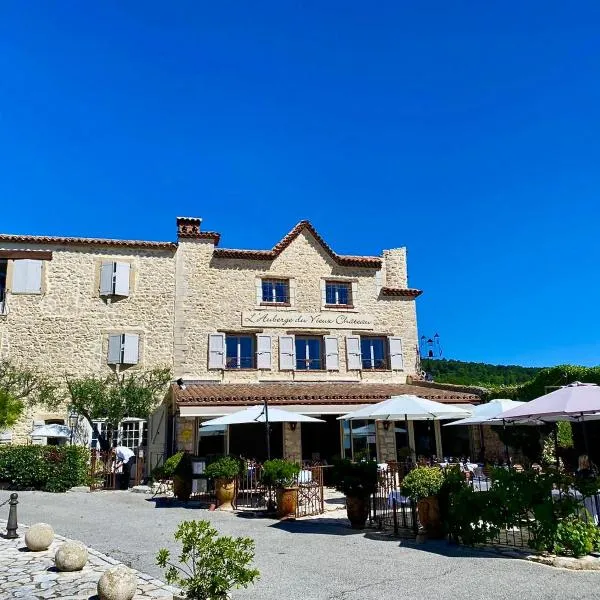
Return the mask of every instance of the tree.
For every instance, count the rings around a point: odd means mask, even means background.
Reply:
[[[22,415],[28,402],[32,404],[40,403],[49,405],[56,404],[59,400],[58,386],[54,384],[47,378],[30,368],[21,366],[6,359],[0,361],[0,430],[13,426]]]
[[[67,387],[70,400],[70,409],[84,417],[89,423],[97,437],[102,450],[106,452],[110,451],[115,433],[123,420],[127,418],[137,418],[146,419],[161,399],[171,378],[170,368],[158,368],[147,371],[127,374],[113,374],[107,377],[89,376],[81,378],[67,378]],[[103,420],[106,424],[106,432],[101,433],[95,421]]]

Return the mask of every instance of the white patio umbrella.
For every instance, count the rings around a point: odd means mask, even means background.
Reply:
[[[44,437],[63,438],[68,439],[71,435],[71,428],[65,425],[57,424],[46,424],[35,427],[31,433],[30,432],[30,437]]]
[[[367,406],[339,417],[340,420],[363,420],[367,419],[382,420],[419,420],[463,418],[471,415],[470,411],[451,405],[424,399],[414,395],[406,394],[392,397],[379,403]]]
[[[353,435],[375,435],[376,431],[374,423],[373,425],[368,425],[359,427],[352,430]],[[395,433],[406,433],[406,429],[399,427],[395,427]]]
[[[263,405],[258,405],[249,407],[227,415],[206,421],[201,423],[201,427],[214,426],[218,426],[238,424],[258,423],[273,422],[324,422],[323,420],[294,412],[272,407],[268,407],[268,417]]]
[[[494,399],[487,403],[476,406],[472,411],[471,416],[450,423],[444,424],[444,427],[459,425],[476,425],[485,423],[494,424],[493,420],[498,424],[497,416],[508,410],[521,406],[525,402],[519,402],[506,399]]]

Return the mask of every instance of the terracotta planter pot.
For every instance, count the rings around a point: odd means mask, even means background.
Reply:
[[[421,527],[425,530],[428,538],[437,539],[443,537],[443,530],[440,513],[438,498],[435,495],[419,500],[417,504],[418,516]]]
[[[218,509],[224,511],[234,511],[232,503],[235,497],[235,478],[217,478],[215,482],[215,492],[218,503]]]
[[[281,519],[286,518],[295,518],[297,505],[297,488],[277,488],[277,517]]]
[[[368,515],[369,509],[369,501],[368,497],[358,496],[359,497],[347,496],[346,501],[347,515],[353,529],[364,529]]]
[[[192,491],[192,481],[176,475],[173,478],[173,492],[175,497],[179,500],[188,501],[191,495]]]

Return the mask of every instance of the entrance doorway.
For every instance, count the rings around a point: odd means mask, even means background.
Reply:
[[[343,441],[344,458],[350,459],[355,461],[376,459],[377,455],[376,436],[375,421],[356,420],[354,421],[342,421]]]
[[[306,461],[319,462],[323,464],[332,464],[334,460],[340,457],[340,423],[335,415],[325,415],[318,417],[325,421],[324,423],[301,423],[302,459]]]
[[[266,436],[264,423],[251,423],[245,424],[229,425],[229,451],[231,455],[241,456],[247,459],[251,459],[261,462],[267,459]],[[270,440],[271,458],[283,458],[283,434],[282,423],[270,423]]]

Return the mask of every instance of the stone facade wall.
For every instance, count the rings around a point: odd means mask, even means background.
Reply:
[[[407,375],[415,375],[417,339],[415,300],[407,297],[384,297],[378,294],[380,282],[376,268],[339,266],[309,231],[304,230],[273,261],[218,257],[213,254],[214,246],[211,240],[181,239],[177,256],[177,277],[174,364],[176,377],[227,382],[290,381],[359,381],[405,383]],[[351,315],[369,314],[375,318],[374,330],[304,330],[294,327],[253,329],[242,327],[242,312],[249,310],[272,310],[258,305],[256,282],[262,277],[290,278],[293,295],[290,310],[302,312],[327,312],[322,306],[320,282],[323,278],[342,278],[355,282],[357,291]],[[268,370],[236,370],[208,369],[208,335],[217,332],[255,332],[264,331],[272,336],[272,368]],[[337,335],[339,339],[340,370],[336,371],[279,371],[278,336],[287,333],[310,335]],[[350,333],[403,337],[404,369],[400,371],[347,371],[345,335]],[[384,285],[396,285],[405,281],[405,252],[401,249],[388,252],[392,282],[385,281]]]
[[[378,456],[377,457],[378,462],[383,463],[390,461],[396,461],[397,459],[396,441],[395,434],[395,422],[388,422],[390,427],[386,430],[382,421],[376,421],[377,447]]]
[[[283,423],[283,457],[288,460],[298,463],[302,462],[301,430],[302,424],[297,422],[296,428],[293,432],[289,423]]]
[[[136,333],[140,335],[139,364],[126,369],[142,369],[160,366],[173,367],[173,334],[175,281],[173,251],[160,249],[135,249],[111,247],[39,245],[4,243],[0,248],[6,250],[47,250],[53,253],[52,260],[43,262],[41,294],[10,294],[12,265],[9,260],[7,288],[8,315],[0,316],[0,348],[1,356],[37,369],[64,383],[64,375],[109,374],[113,367],[107,366],[108,335],[118,333]],[[109,301],[99,295],[100,267],[103,259],[130,263],[130,296]],[[50,414],[44,411],[30,410],[13,430],[13,442],[26,443],[34,420],[66,417],[66,410]]]

